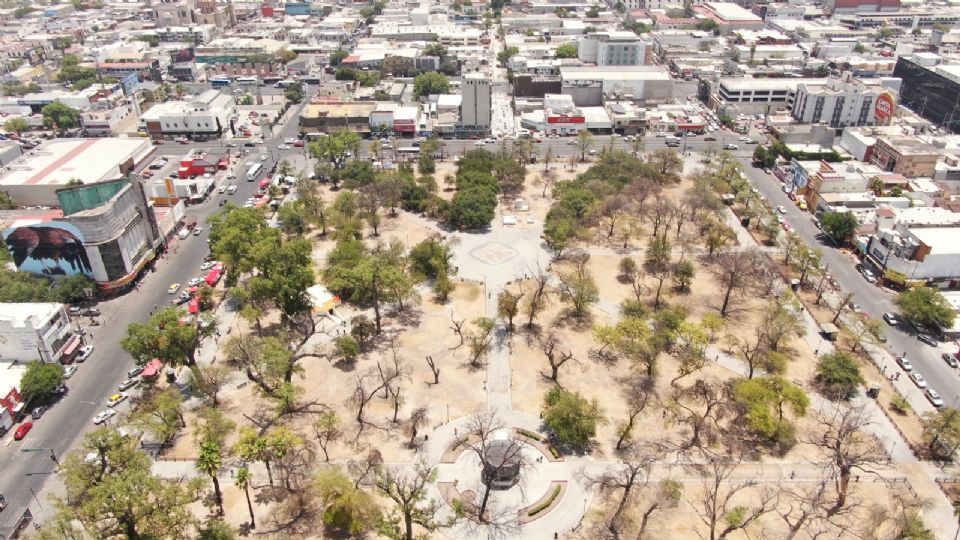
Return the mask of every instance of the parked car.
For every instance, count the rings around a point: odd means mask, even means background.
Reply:
[[[14,440],[22,440],[29,432],[33,428],[33,423],[28,421],[21,424],[15,432],[14,436]]]
[[[141,382],[137,379],[126,379],[116,387],[122,392],[127,389],[132,388]]]
[[[31,417],[33,421],[35,421],[42,417],[46,411],[47,407],[41,405],[34,408],[31,412]]]
[[[725,150],[738,150],[738,145],[734,144],[728,143],[723,146],[724,151]]]
[[[944,404],[943,400],[939,394],[933,388],[928,388],[925,393],[925,395],[930,403],[937,408],[941,408]]]
[[[173,283],[175,284],[171,284],[168,288],[168,294],[174,294],[178,291],[180,287],[180,283]]]
[[[227,191],[227,186],[223,185],[222,185],[218,187],[218,193],[223,194]]]
[[[64,377],[65,379],[69,379],[71,377],[77,372],[78,368],[76,365],[69,365],[71,366],[67,366],[64,370]]]
[[[903,370],[909,372],[913,370],[912,365],[906,356],[897,356],[896,360]]]
[[[139,375],[143,372],[144,368],[145,367],[139,366],[135,366],[135,367],[128,370],[127,374],[129,378],[133,378]]]
[[[108,400],[107,405],[112,408],[125,400],[129,397],[125,392],[121,392],[111,396]]]
[[[923,376],[918,372],[912,372],[909,376],[913,381],[916,386],[920,388],[927,388],[927,382]]]
[[[952,368],[958,368],[958,362],[955,355],[950,353],[942,353],[941,358]]]
[[[95,425],[99,425],[105,422],[117,414],[114,409],[107,409],[99,413],[94,417],[93,422]]]
[[[922,333],[918,333],[916,337],[920,341],[930,346],[936,346],[937,344],[936,340],[928,334]]]
[[[80,347],[76,359],[77,362],[84,362],[92,354],[93,350],[93,345],[85,345],[87,346]]]
[[[899,322],[895,314],[888,312],[883,313],[883,318],[890,326],[897,326]]]

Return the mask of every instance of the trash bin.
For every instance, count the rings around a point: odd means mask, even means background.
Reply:
[[[871,384],[866,391],[866,395],[871,398],[877,399],[879,395],[880,387],[878,384]]]

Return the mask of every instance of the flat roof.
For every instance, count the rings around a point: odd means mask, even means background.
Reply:
[[[670,76],[666,69],[654,66],[565,66],[560,68],[560,74],[562,79],[580,80],[584,79],[607,80],[670,80]]]
[[[17,388],[19,391],[20,381],[26,370],[26,364],[7,362],[0,362],[0,396],[6,396],[12,388]]]
[[[377,102],[344,102],[340,103],[320,104],[311,104],[306,107],[300,115],[306,117],[357,115],[361,114],[369,116],[377,106]]]
[[[42,303],[0,303],[0,321],[8,322],[12,327],[21,328],[27,326],[27,320],[32,317],[36,317],[43,321],[47,320],[62,308],[62,304],[51,302],[44,302]]]
[[[57,139],[46,142],[33,150],[19,157],[7,166],[7,172],[0,177],[0,186],[27,185],[64,185],[70,180],[76,178],[85,183],[94,183],[105,179],[120,177],[119,165],[141,153],[153,149],[148,138],[95,138],[93,139]]]
[[[740,6],[734,3],[726,2],[706,2],[705,5],[715,14],[719,17],[728,21],[743,21],[762,22],[761,18]]]
[[[920,241],[931,248],[930,255],[956,254],[960,253],[960,227],[910,227],[908,232]]]
[[[742,91],[757,90],[788,90],[795,89],[799,84],[814,85],[821,85],[826,83],[827,78],[754,78],[745,77],[741,78],[720,78],[720,85],[730,90]]]

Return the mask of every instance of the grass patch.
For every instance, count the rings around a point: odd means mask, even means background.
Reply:
[[[890,401],[890,407],[896,412],[901,415],[906,415],[910,408],[909,402],[900,394],[895,394]]]
[[[539,442],[539,441],[543,440],[539,434],[520,428],[516,428],[516,432],[526,437]]]
[[[553,490],[551,494],[545,501],[528,511],[528,516],[534,516],[539,513],[547,509],[554,501],[559,495],[561,491],[561,486],[556,486]]]
[[[550,452],[555,459],[560,459],[561,456],[559,451],[555,448],[555,447],[551,446],[549,448]]]

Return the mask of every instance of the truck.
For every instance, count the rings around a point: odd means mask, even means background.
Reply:
[[[679,138],[675,136],[671,135],[667,135],[665,139],[667,147],[668,146],[679,146],[680,142]]]

